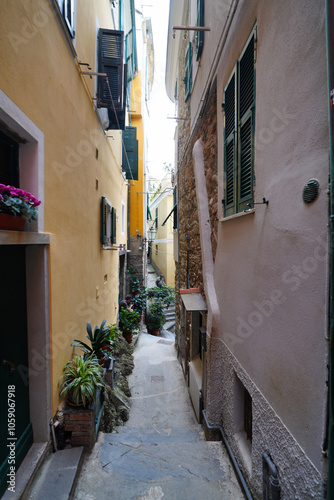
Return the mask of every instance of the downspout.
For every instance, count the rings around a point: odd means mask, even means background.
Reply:
[[[329,284],[329,331],[330,341],[329,364],[329,432],[328,455],[328,480],[327,499],[334,500],[334,303],[334,207],[334,180],[333,157],[333,142],[334,120],[334,95],[331,94],[334,92],[334,70],[333,66],[334,50],[334,36],[333,32],[334,20],[334,4],[332,0],[325,0],[326,31],[327,70],[328,85],[329,121],[329,167],[330,181],[329,222],[330,226],[329,230],[330,246],[329,267],[330,271]]]
[[[202,267],[204,287],[208,311],[207,318],[207,333],[208,351],[213,349],[213,340],[217,340],[218,336],[220,320],[220,311],[214,281],[214,267],[211,240],[211,226],[208,199],[204,169],[204,158],[203,143],[201,139],[198,139],[193,147],[194,169],[199,223],[201,251],[202,255]],[[224,443],[238,478],[239,483],[247,499],[252,500],[251,494],[229,444],[223,428],[219,425],[215,426],[210,424],[205,409],[202,412],[206,427],[212,430],[216,429],[220,431]],[[210,408],[210,401],[208,405]]]

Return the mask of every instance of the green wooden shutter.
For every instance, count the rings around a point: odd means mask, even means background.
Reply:
[[[197,0],[197,19],[196,26],[204,27],[204,0]],[[204,40],[204,32],[202,31],[198,31],[196,37],[196,60],[199,60],[201,56],[203,48]]]
[[[238,212],[250,208],[247,204],[253,201],[254,165],[254,117],[255,95],[255,70],[254,45],[255,33],[253,33],[239,61],[239,103],[238,112],[239,134],[239,152],[238,156],[239,174],[238,193],[239,203]]]
[[[185,58],[185,76],[184,80],[185,84],[185,100],[186,102],[189,97],[191,92],[192,84],[192,69],[191,71],[192,65],[192,45],[193,44],[189,43],[186,53]]]
[[[225,217],[235,212],[236,204],[236,73],[234,72],[231,77],[228,84],[225,89],[224,95],[225,117],[225,145],[224,150],[225,184]]]
[[[106,245],[107,243],[107,210],[108,206],[106,198],[103,196],[101,199],[101,241],[102,245]]]
[[[126,127],[122,134],[123,144],[122,166],[122,170],[126,173],[126,178],[130,180],[138,180],[138,141],[136,138],[136,127]]]
[[[107,83],[105,77],[98,77],[97,107],[104,107],[119,110],[123,109],[123,57],[124,35],[122,31],[109,30],[105,29],[99,29],[99,72],[107,74],[109,85]]]
[[[114,244],[116,244],[116,209],[113,207],[112,206],[111,213],[111,242]]]

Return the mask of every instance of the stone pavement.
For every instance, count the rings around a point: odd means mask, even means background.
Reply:
[[[203,435],[202,428],[196,421],[180,365],[177,359],[173,340],[152,336],[142,331],[134,354],[135,368],[129,379],[132,396],[130,418],[124,427],[119,427],[112,434],[101,434],[91,454],[86,455],[74,495],[75,500],[105,500],[109,499],[126,500],[197,500],[238,500],[244,498],[242,494],[226,452],[221,442],[206,442]]]

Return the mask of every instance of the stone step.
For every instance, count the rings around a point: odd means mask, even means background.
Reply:
[[[76,447],[67,449],[60,450],[50,454],[45,461],[38,473],[35,480],[29,490],[21,497],[26,500],[38,500],[42,499],[55,500],[68,500],[72,498],[75,490],[76,483],[80,470],[83,454],[84,447]]]
[[[169,330],[173,327],[175,326],[175,320],[173,321],[168,321],[164,324],[164,328],[165,330]]]

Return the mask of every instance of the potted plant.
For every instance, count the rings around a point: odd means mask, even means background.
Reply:
[[[85,358],[82,354],[73,359],[64,366],[63,373],[58,382],[59,386],[59,396],[67,401],[68,404],[76,406],[82,406],[86,407],[90,405],[92,401],[96,401],[96,394],[98,389],[102,389],[104,385],[103,376],[103,371],[94,358],[90,356]]]
[[[87,322],[86,328],[88,333],[87,338],[89,339],[91,346],[80,340],[75,339],[71,346],[78,347],[84,352],[85,359],[93,355],[103,364],[106,357],[108,357],[108,352],[111,352],[116,346],[116,342],[114,338],[112,338],[112,334],[109,327],[105,326],[107,321],[106,319],[101,323],[100,327],[96,326],[93,333],[90,322]]]
[[[121,308],[120,312],[120,316],[119,327],[124,337],[128,343],[132,343],[133,332],[139,328],[139,321],[140,317],[138,313],[130,309]]]
[[[163,288],[155,287],[151,288],[147,290],[147,294],[149,299],[148,308],[146,316],[146,323],[149,333],[154,335],[158,335],[166,321],[166,316],[164,310],[169,307],[174,300],[174,292],[172,288],[167,286],[161,287]]]
[[[160,299],[156,299],[155,301],[151,301],[148,308],[146,319],[147,328],[149,333],[153,335],[158,335],[161,329],[166,321],[166,316],[164,312],[165,307],[163,301]]]
[[[0,229],[8,229],[23,230],[26,221],[37,220],[37,207],[42,203],[38,200],[30,193],[21,189],[8,185],[0,184]]]

